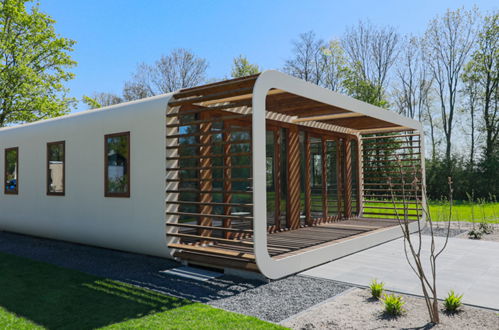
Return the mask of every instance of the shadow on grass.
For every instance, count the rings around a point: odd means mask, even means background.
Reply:
[[[188,300],[172,297],[138,288],[128,284],[100,278],[80,272],[59,267],[6,254],[0,253],[0,305],[10,312],[14,313],[39,325],[52,329],[92,329],[123,321],[177,308],[190,304]]]

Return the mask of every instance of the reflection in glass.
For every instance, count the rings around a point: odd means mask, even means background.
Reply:
[[[276,202],[275,169],[275,133],[271,130],[266,130],[266,176],[267,198],[267,223],[269,226],[275,224],[276,208],[275,210]]]
[[[106,182],[107,194],[125,195],[129,193],[129,134],[118,134],[116,135],[111,135],[106,137],[107,175]]]
[[[49,194],[64,194],[64,179],[65,153],[64,142],[55,142],[47,144],[48,166],[48,179],[47,183],[48,185],[47,189]]]
[[[324,217],[323,211],[323,207],[324,203],[323,198],[323,180],[322,145],[321,139],[315,138],[310,138],[310,150],[311,154],[310,165],[311,191],[311,214],[314,219],[320,219]]]
[[[338,215],[338,194],[337,161],[337,141],[330,140],[326,142],[327,154],[326,152],[327,162],[326,160],[327,168],[327,176],[326,174],[327,182],[327,190],[328,216],[334,216]]]
[[[11,148],[5,150],[5,193],[10,194],[18,194],[18,148]]]

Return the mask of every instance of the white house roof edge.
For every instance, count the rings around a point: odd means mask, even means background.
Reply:
[[[160,100],[165,98],[165,107],[169,100],[173,97],[176,92],[171,92],[137,100],[125,102],[117,104],[94,109],[84,110],[76,113],[72,113],[65,115],[57,117],[45,119],[23,124],[13,126],[1,127],[0,130],[0,134],[9,131],[20,129],[29,128],[27,127],[42,125],[46,123],[57,121],[64,121],[64,120],[81,116],[89,116],[96,115],[103,111],[111,111],[137,104],[152,102]]]

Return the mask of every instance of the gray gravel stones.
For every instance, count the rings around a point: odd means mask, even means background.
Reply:
[[[446,237],[447,233],[447,227],[434,227],[433,230],[434,235],[440,237]],[[449,237],[455,237],[460,235],[468,231],[464,229],[450,228],[449,233]],[[426,227],[422,232],[423,235],[430,235],[431,233],[429,227]]]
[[[277,281],[271,282],[230,297],[209,302],[210,305],[220,308],[238,313],[255,316],[261,319],[273,322],[279,322],[291,316],[338,294],[352,287],[350,285],[334,281],[301,276],[293,276]]]

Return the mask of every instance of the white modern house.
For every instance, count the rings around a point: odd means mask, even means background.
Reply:
[[[279,278],[400,236],[401,232],[395,216],[402,213],[413,221],[411,227],[424,220],[421,207],[421,184],[424,180],[423,135],[421,123],[384,109],[378,108],[275,71],[266,71],[257,75],[181,90],[177,92],[18,126],[0,129],[0,166],[4,181],[0,199],[0,230],[7,231],[180,260],[194,264],[259,272],[270,278]],[[392,202],[392,198],[408,200],[416,206],[404,210]],[[407,186],[417,176],[419,185]]]

